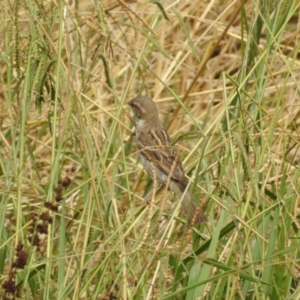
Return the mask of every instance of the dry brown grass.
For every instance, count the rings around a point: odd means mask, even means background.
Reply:
[[[299,201],[299,65],[299,4],[291,0],[275,5],[263,1],[261,22],[255,1],[178,1],[152,2],[129,1],[75,2],[65,4],[53,1],[17,2],[6,0],[0,5],[1,20],[0,93],[0,169],[1,212],[0,217],[2,296],[16,296],[18,292],[12,281],[18,271],[22,297],[52,299],[161,299],[165,298],[210,299],[254,298],[260,295],[282,297],[299,293],[296,283],[299,269],[297,239],[299,220],[296,208]],[[147,95],[155,100],[161,112],[161,118],[182,155],[188,175],[192,178],[191,188],[195,197],[205,208],[210,220],[207,226],[191,230],[178,221],[172,222],[172,214],[180,217],[178,201],[166,192],[151,206],[152,214],[141,203],[140,199],[150,184],[138,163],[134,144],[123,144],[133,127],[127,102],[138,94]],[[23,247],[29,255],[25,270],[13,264],[23,255]],[[46,211],[53,217],[52,223],[39,218]],[[233,286],[233,292],[226,290],[226,286]],[[8,285],[13,285],[12,292],[8,292]],[[254,31],[262,34],[256,39]],[[207,138],[201,137],[200,131],[204,132]],[[294,13],[287,13],[294,6]]]

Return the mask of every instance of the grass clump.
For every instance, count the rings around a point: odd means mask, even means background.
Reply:
[[[0,149],[0,279],[2,299],[295,299],[299,296],[299,67],[299,3],[295,0],[273,1],[205,1],[196,4],[192,1],[171,2],[97,1],[92,4],[84,1],[71,3],[36,1],[4,1],[0,4],[1,20]],[[164,124],[182,156],[187,174],[191,178],[190,189],[194,198],[205,210],[209,223],[191,229],[181,217],[179,200],[168,192],[163,193],[149,206],[143,205],[141,199],[153,184],[142,170],[135,147],[127,133],[134,129],[126,102],[139,93],[153,98],[159,107]]]

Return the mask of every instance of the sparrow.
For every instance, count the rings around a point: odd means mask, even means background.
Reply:
[[[145,199],[152,199],[152,195],[164,186],[176,194],[179,198],[183,197],[181,204],[182,209],[188,219],[189,224],[194,225],[200,223],[206,222],[207,218],[197,205],[191,198],[191,196],[187,190],[188,183],[188,179],[185,174],[181,159],[174,148],[171,145],[171,140],[168,134],[163,127],[160,121],[158,109],[152,99],[145,96],[137,96],[128,103],[137,119],[135,132],[136,142],[141,162],[145,170],[150,177],[158,182],[160,187],[150,193],[151,196],[147,195]]]

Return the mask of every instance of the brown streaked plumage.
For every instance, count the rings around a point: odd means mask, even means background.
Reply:
[[[182,202],[182,208],[192,225],[208,221],[206,217],[203,213],[192,200],[190,194],[186,190],[188,183],[188,179],[185,175],[181,160],[175,149],[170,146],[171,141],[169,135],[164,129],[159,119],[159,114],[156,105],[150,98],[143,96],[138,96],[128,102],[137,118],[136,127],[136,141],[142,163],[145,170],[152,179],[155,177],[160,185],[166,185],[180,198],[184,195]],[[149,196],[146,196],[148,201]]]

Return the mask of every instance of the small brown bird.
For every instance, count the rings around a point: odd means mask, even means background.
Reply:
[[[185,175],[181,160],[175,149],[170,146],[171,141],[169,135],[164,129],[159,119],[158,109],[155,104],[150,98],[143,96],[137,96],[128,103],[132,109],[137,118],[136,127],[136,141],[142,164],[145,170],[152,179],[156,179],[161,186],[149,195],[147,195],[145,200],[150,200],[153,194],[152,193],[156,193],[163,185],[173,191],[180,199],[183,195],[182,205],[182,209],[187,216],[190,224],[194,225],[194,224],[206,222],[207,219],[203,212],[197,207],[196,203],[192,201],[190,194],[186,190],[188,183],[188,179]]]

